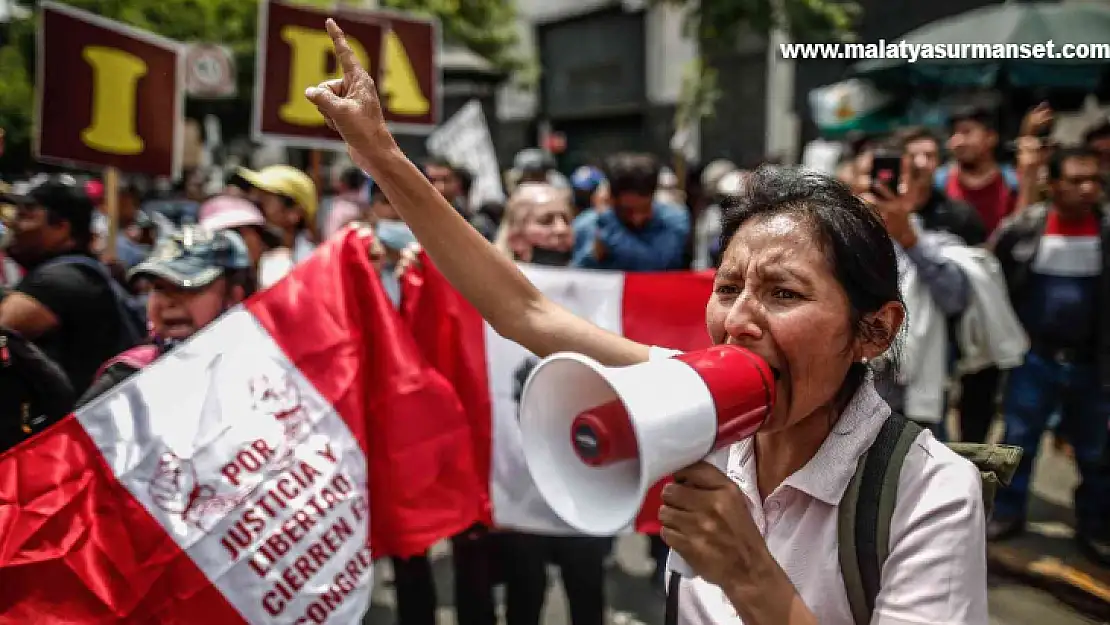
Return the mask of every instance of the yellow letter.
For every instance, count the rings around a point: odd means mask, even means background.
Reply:
[[[81,133],[85,144],[94,149],[104,152],[121,155],[139,155],[144,149],[143,139],[136,133],[137,115],[136,93],[139,79],[147,73],[147,65],[142,59],[126,52],[112,48],[92,46],[84,48],[82,55],[93,70],[92,118],[90,126]]]
[[[429,101],[422,92],[403,44],[394,32],[389,31],[386,36],[386,55],[381,90],[385,97],[385,109],[395,114],[410,116],[426,115],[430,108]]]
[[[342,76],[342,69],[337,65],[336,73],[330,75],[325,72],[329,56],[334,59],[334,52],[331,40],[326,31],[292,26],[282,28],[282,38],[290,47],[290,75],[288,99],[279,109],[279,117],[287,123],[305,126],[323,126],[326,122],[317,109],[304,95],[305,89],[321,82]],[[368,55],[362,45],[349,36],[347,40],[361,65],[369,67]]]

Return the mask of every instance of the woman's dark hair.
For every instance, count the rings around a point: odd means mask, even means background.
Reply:
[[[866,320],[866,315],[876,312],[889,302],[902,302],[895,248],[875,208],[855,196],[848,186],[831,177],[801,168],[764,166],[751,172],[742,193],[729,199],[723,207],[721,249],[725,250],[741,226],[751,219],[786,214],[799,218],[811,227],[815,238],[849,299],[854,337],[861,336],[871,340],[891,342],[890,329]],[[850,369],[838,399],[846,399],[854,393],[867,374],[867,365],[855,362]]]

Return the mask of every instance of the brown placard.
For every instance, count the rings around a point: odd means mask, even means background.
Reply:
[[[42,2],[38,36],[34,153],[40,161],[90,167],[115,167],[125,172],[177,178],[181,169],[182,117],[184,109],[184,70],[181,44],[78,9],[48,1]]]
[[[324,23],[327,17],[334,18],[352,42],[381,89],[384,112],[392,130],[401,133],[429,133],[438,123],[442,106],[442,93],[437,56],[439,45],[438,23],[384,11],[366,11],[343,8],[329,11],[293,5],[277,0],[261,2],[259,13],[259,36],[252,134],[256,140],[275,140],[288,146],[315,149],[345,149],[338,134],[327,128],[315,107],[303,97],[304,89],[339,74],[337,64],[329,42],[325,51],[322,47],[326,34]],[[307,66],[294,67],[293,60],[296,53]],[[388,59],[395,59],[391,69],[387,69]]]
[[[441,40],[440,27],[437,21],[389,10],[357,10],[342,6],[336,13],[352,19],[380,23],[386,26],[386,36],[381,67],[375,77],[379,90],[386,119],[394,132],[406,132],[414,134],[429,134],[442,120],[442,76],[438,61]]]

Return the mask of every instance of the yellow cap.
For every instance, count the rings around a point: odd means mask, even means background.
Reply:
[[[242,167],[238,169],[237,174],[257,189],[290,198],[304,211],[306,219],[311,222],[315,217],[317,206],[317,194],[315,184],[309,176],[300,170],[287,165],[273,165],[256,172]]]

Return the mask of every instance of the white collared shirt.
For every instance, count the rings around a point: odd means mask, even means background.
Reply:
[[[891,524],[889,556],[881,573],[881,586],[872,625],[984,625],[988,622],[985,524],[979,469],[935,439],[927,429],[918,437],[906,458],[900,477],[897,503]],[[737,443],[728,450],[727,473],[745,495],[753,518],[773,555],[812,612],[826,625],[854,625],[840,568],[837,537],[838,507],[859,459],[875,439],[890,410],[869,381],[863,384],[814,458],[762,501],[758,493],[753,439]],[[738,625],[742,622],[721,589],[697,578],[680,583],[678,624],[683,625]],[[674,354],[669,351],[653,349],[652,358]]]

